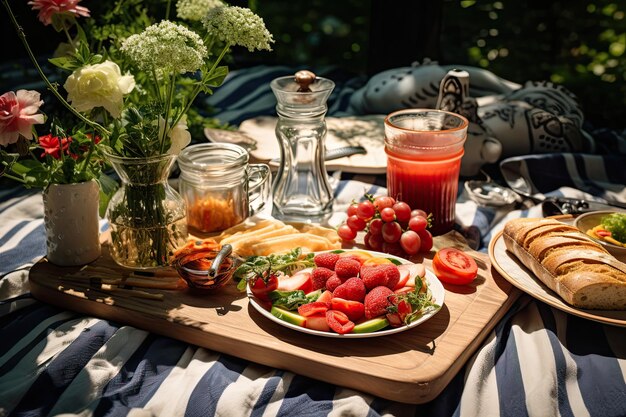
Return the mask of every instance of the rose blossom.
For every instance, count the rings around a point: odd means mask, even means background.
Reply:
[[[52,23],[52,17],[57,14],[67,14],[77,16],[89,17],[91,12],[85,7],[77,5],[82,0],[32,0],[27,3],[32,6],[32,10],[39,10],[38,16],[39,20],[45,25],[48,25]]]
[[[43,102],[40,98],[40,94],[33,90],[18,90],[17,93],[12,92],[8,92],[0,96],[0,145],[5,146],[17,142],[20,135],[28,139],[32,139],[33,135],[32,130],[32,125],[44,123],[44,118],[43,114],[36,114]]]
[[[96,107],[104,107],[112,116],[116,118],[120,116],[123,105],[123,97],[132,91],[135,86],[135,81],[133,75],[126,75],[122,76],[119,66],[115,63],[108,60],[102,63],[93,65],[87,65],[74,71],[66,80],[64,87],[68,93],[68,100],[77,111],[88,111]]]
[[[51,134],[46,135],[39,137],[39,146],[43,148],[44,152],[40,155],[43,157],[47,154],[51,155],[54,159],[60,159],[61,145],[62,147],[62,151],[65,153],[69,147],[70,142],[73,141],[71,137],[67,138],[63,138],[59,143],[59,137],[54,136]],[[77,160],[77,156],[72,155]]]

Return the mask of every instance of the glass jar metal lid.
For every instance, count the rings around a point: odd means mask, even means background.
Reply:
[[[247,164],[249,159],[249,154],[244,148],[238,145],[225,143],[205,143],[190,146],[184,149],[179,156],[178,161],[180,167],[183,174],[188,173],[192,173],[203,176],[210,176],[221,175],[244,168]]]

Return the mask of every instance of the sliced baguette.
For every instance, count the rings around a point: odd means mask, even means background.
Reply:
[[[613,257],[601,246],[573,227],[552,219],[542,219],[522,218],[510,220],[504,227],[503,236],[507,250],[513,254],[546,285],[560,296],[565,301],[575,307],[587,309],[626,310],[626,265]]]

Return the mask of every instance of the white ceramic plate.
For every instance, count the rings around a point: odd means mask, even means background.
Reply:
[[[493,267],[511,284],[535,298],[563,311],[577,316],[607,324],[626,327],[626,311],[610,310],[589,310],[576,308],[564,302],[561,297],[549,288],[528,269],[512,254],[507,251],[502,234],[502,231],[493,238],[489,247],[489,255],[491,259]]]
[[[617,213],[617,211],[597,211],[585,213],[579,216],[574,220],[574,224],[581,232],[586,234],[587,231],[600,224],[602,218],[610,214]],[[618,246],[606,241],[590,237],[600,244],[606,249],[615,257],[621,261],[626,263],[626,247]],[[620,212],[621,214],[625,213]]]
[[[273,315],[256,301],[256,299],[252,294],[249,287],[246,288],[250,303],[257,311],[270,320],[282,326],[301,332],[313,335],[332,338],[363,338],[380,337],[402,332],[416,327],[433,317],[443,306],[445,294],[445,290],[442,284],[430,270],[426,269],[426,280],[434,301],[440,307],[429,312],[410,324],[394,328],[390,327],[375,332],[367,333],[353,333],[341,335],[337,333],[314,330],[292,324],[278,318]],[[412,262],[406,260],[389,254],[367,251],[376,257],[384,257],[397,260],[404,264],[411,264]]]

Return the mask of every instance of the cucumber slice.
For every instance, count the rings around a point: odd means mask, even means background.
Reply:
[[[306,322],[306,318],[298,314],[278,307],[272,306],[271,310],[271,314],[282,320],[292,324],[304,327]]]
[[[388,320],[384,317],[378,317],[360,323],[356,325],[352,331],[352,333],[368,333],[377,331],[383,329],[389,325]]]

